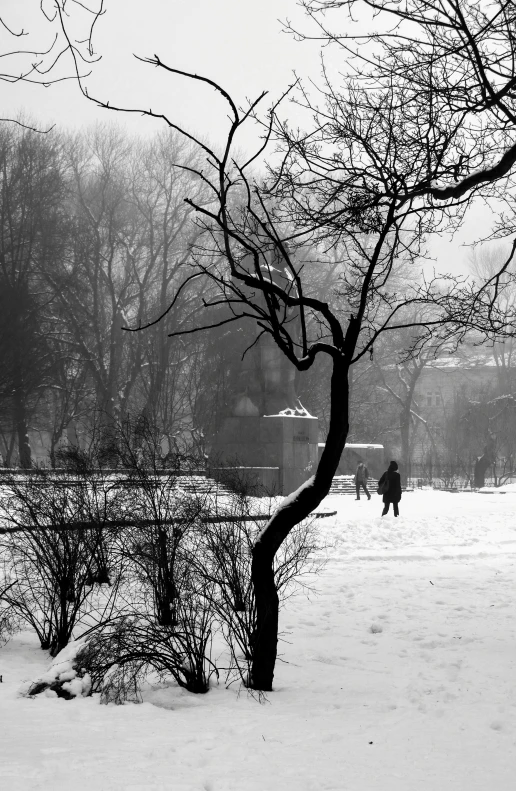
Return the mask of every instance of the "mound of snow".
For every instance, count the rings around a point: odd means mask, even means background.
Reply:
[[[68,644],[52,661],[47,671],[29,686],[27,690],[23,688],[22,693],[31,696],[50,691],[61,697],[68,699],[88,696],[91,690],[91,679],[88,673],[82,673],[78,663],[78,656],[80,652],[87,644],[87,639],[79,639]]]

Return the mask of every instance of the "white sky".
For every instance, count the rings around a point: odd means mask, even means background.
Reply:
[[[96,51],[103,56],[85,83],[91,95],[128,107],[143,107],[166,113],[198,133],[207,133],[214,142],[223,135],[227,111],[224,101],[208,87],[174,75],[168,75],[135,60],[134,54],[144,57],[156,54],[168,65],[209,77],[220,83],[240,104],[268,89],[272,98],[277,98],[293,79],[294,69],[305,75],[319,74],[319,51],[316,45],[297,43],[282,31],[281,19],[296,17],[304,23],[304,18],[294,0],[218,0],[124,0],[105,0],[106,12],[97,24],[94,40]],[[3,115],[25,107],[39,119],[75,127],[114,117],[81,97],[74,83],[65,83],[46,89],[20,83],[0,86]],[[51,41],[52,26],[42,27],[38,0],[2,0],[2,16],[14,27],[23,27],[38,35],[37,43]],[[118,115],[116,120],[144,136],[160,127],[158,121]],[[11,47],[14,40],[3,37]],[[92,5],[100,0],[88,0]]]
[[[299,43],[283,32],[280,20],[290,19],[299,27],[309,30],[309,24],[294,0],[148,0],[105,0],[106,14],[98,21],[94,40],[96,51],[102,56],[86,83],[90,94],[125,107],[145,107],[164,113],[193,132],[207,137],[214,146],[223,139],[227,123],[227,109],[223,100],[208,87],[174,75],[168,75],[135,60],[134,54],[144,57],[157,54],[166,64],[212,78],[223,86],[240,105],[268,89],[271,99],[277,99],[292,81],[294,71],[301,77],[318,79],[320,72],[320,53],[316,42]],[[56,123],[59,127],[78,128],[107,120],[125,126],[134,133],[145,136],[159,129],[159,122],[136,115],[117,114],[98,108],[81,95],[76,84],[72,80],[44,88],[23,83],[9,84],[0,82],[1,116],[12,117],[23,111],[44,124]],[[24,28],[32,35],[16,40],[0,35],[0,53],[22,41],[23,45],[52,42],[51,25],[42,26],[38,0],[2,0],[2,17],[14,29]],[[446,238],[434,239],[430,251],[438,258],[437,270],[462,271],[471,252],[460,246],[489,231],[486,209],[480,208],[472,211],[463,229],[453,242]],[[250,135],[238,142],[246,149],[254,144]],[[325,49],[325,57],[336,58],[338,54]],[[290,105],[286,110],[291,118],[294,111]],[[347,24],[341,16],[340,30]],[[53,0],[45,0],[49,8]],[[100,0],[88,0],[92,5]],[[0,63],[6,69],[6,59]]]

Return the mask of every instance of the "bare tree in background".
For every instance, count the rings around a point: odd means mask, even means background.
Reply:
[[[452,344],[441,343],[434,333],[429,333],[427,337],[421,339],[416,354],[407,354],[405,350],[410,349],[413,343],[413,331],[409,328],[385,336],[375,359],[375,366],[379,376],[379,387],[387,393],[392,403],[396,405],[396,416],[394,427],[399,430],[401,453],[401,474],[405,484],[411,475],[411,468],[414,442],[413,435],[418,427],[424,429],[436,457],[437,454],[434,439],[428,420],[421,414],[420,405],[416,399],[416,391],[421,375],[428,364],[438,356],[454,348]],[[408,320],[423,323],[432,316],[425,316],[424,312],[413,310]]]
[[[507,394],[513,392],[516,386],[516,338],[509,332],[491,344],[490,349],[495,365],[497,377],[498,394]],[[480,282],[493,278],[503,265],[508,255],[508,251],[505,245],[498,244],[494,246],[483,245],[474,250],[470,259],[470,265],[474,278]],[[499,295],[497,305],[501,314],[506,314],[509,321],[514,312],[516,301],[516,285],[514,281],[514,266],[502,276],[504,286]],[[471,353],[475,354],[475,349],[471,349]]]
[[[29,420],[37,403],[52,381],[62,352],[55,343],[51,323],[51,297],[44,286],[42,271],[62,255],[65,242],[65,222],[63,208],[65,189],[59,138],[53,134],[41,137],[28,130],[3,123],[0,132],[0,354],[0,403],[5,421],[16,437],[21,467],[31,467],[31,458],[28,440]]]
[[[189,325],[189,316],[196,308],[199,300],[207,296],[208,282],[198,277],[192,284],[193,289],[185,289],[170,311],[168,309],[176,291],[190,271],[188,264],[190,247],[198,232],[192,221],[193,209],[184,200],[184,195],[192,189],[196,192],[196,202],[204,203],[206,190],[201,181],[194,182],[188,169],[200,166],[198,151],[176,133],[165,130],[144,144],[139,144],[134,148],[131,161],[129,201],[136,212],[139,228],[139,243],[133,252],[134,298],[126,313],[131,325],[141,326],[158,316],[164,315],[164,319],[156,323],[144,334],[132,339],[132,353],[139,356],[131,368],[138,377],[139,408],[153,425],[160,425],[168,435],[180,435],[192,430],[192,410],[191,395],[197,390],[198,358],[206,342],[192,335],[170,341],[168,333]],[[183,170],[174,166],[179,160],[184,164]]]

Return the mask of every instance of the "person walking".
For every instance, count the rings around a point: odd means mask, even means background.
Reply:
[[[356,488],[356,500],[360,500],[360,487],[363,488],[367,496],[368,500],[370,500],[371,496],[368,490],[367,485],[367,481],[369,477],[368,469],[364,462],[360,462],[357,467],[354,480]]]
[[[382,516],[387,515],[391,503],[393,504],[394,516],[398,518],[399,514],[398,504],[402,496],[400,475],[398,471],[398,465],[396,461],[392,460],[389,465],[387,471],[383,473],[378,483],[378,493],[383,495],[383,499],[384,507],[382,512]]]

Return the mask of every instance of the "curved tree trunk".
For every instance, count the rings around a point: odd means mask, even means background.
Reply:
[[[268,691],[272,689],[277,650],[279,601],[274,578],[274,558],[277,551],[291,530],[314,510],[329,492],[334,475],[337,469],[349,430],[348,418],[349,398],[348,371],[350,366],[341,359],[334,359],[331,383],[330,408],[330,423],[324,451],[315,474],[297,490],[285,498],[255,542],[252,552],[252,568],[251,572],[256,604],[256,625],[253,647],[253,658],[249,685],[252,689]]]

